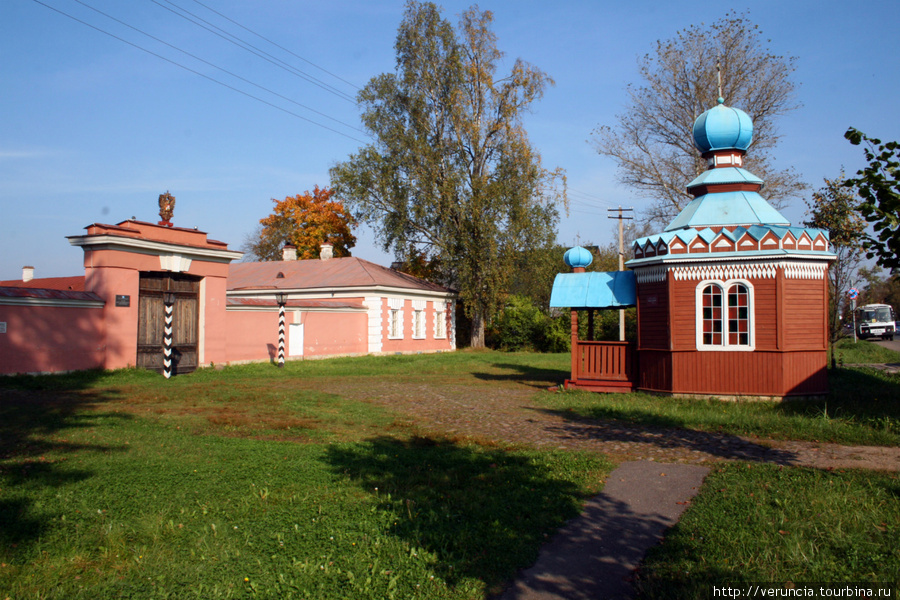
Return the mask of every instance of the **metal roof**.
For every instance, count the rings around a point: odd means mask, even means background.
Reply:
[[[356,257],[346,257],[324,260],[315,259],[307,260],[258,262],[248,263],[233,263],[229,265],[228,292],[259,290],[308,290],[317,289],[381,287],[396,288],[443,293],[453,293],[450,289],[401,272],[395,271]]]
[[[667,227],[664,231],[671,231],[687,227],[718,227],[738,225],[746,226],[756,224],[789,226],[790,222],[757,193],[748,191],[733,191],[709,193],[698,197],[691,201]]]
[[[720,167],[705,171],[687,185],[687,189],[707,185],[742,183],[747,183],[763,185],[763,180],[746,170],[738,167]]]
[[[630,271],[566,273],[556,275],[551,294],[550,307],[586,308],[618,308],[636,305],[636,296],[635,273]]]

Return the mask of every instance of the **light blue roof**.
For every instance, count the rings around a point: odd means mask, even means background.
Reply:
[[[713,150],[732,149],[747,150],[752,141],[753,127],[752,121],[746,113],[738,109],[724,106],[724,100],[720,98],[718,105],[702,113],[695,121],[693,128],[693,137],[695,145],[702,153]]]
[[[748,191],[732,191],[711,193],[700,196],[691,201],[667,227],[664,231],[671,231],[689,227],[716,227],[759,224],[789,226],[790,222],[757,193]]]
[[[618,308],[636,305],[636,283],[634,271],[615,271],[608,272],[565,273],[556,275],[551,294],[550,307],[585,308]]]
[[[743,168],[735,167],[720,167],[705,171],[687,185],[687,190],[704,185],[726,184],[737,183],[749,183],[762,185],[764,181]]]

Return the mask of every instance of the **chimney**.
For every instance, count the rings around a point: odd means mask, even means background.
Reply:
[[[297,249],[295,245],[288,243],[283,247],[283,252],[282,261],[293,261],[297,260]]]
[[[333,245],[329,243],[323,243],[320,247],[320,260],[328,260],[333,258]]]
[[[34,266],[24,266],[22,270],[22,278],[23,282],[31,281],[34,277]]]

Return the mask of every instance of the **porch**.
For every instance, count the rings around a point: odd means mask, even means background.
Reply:
[[[635,282],[634,273],[629,271],[607,272],[585,272],[585,268],[590,262],[590,254],[582,248],[575,248],[566,253],[566,264],[573,267],[574,273],[557,275],[551,295],[550,306],[554,308],[568,307],[571,311],[571,377],[564,382],[565,389],[583,389],[597,392],[626,393],[634,390],[638,380],[638,356],[636,342],[624,341],[624,327],[620,324],[620,341],[594,341],[594,312],[599,309],[622,309],[636,305]],[[579,314],[587,315],[587,340],[580,339]]]
[[[571,378],[566,380],[564,384],[565,389],[582,389],[597,392],[625,393],[633,391],[638,375],[638,358],[635,342],[621,341],[589,341],[573,340]]]

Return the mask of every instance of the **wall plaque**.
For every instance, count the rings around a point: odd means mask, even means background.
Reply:
[[[115,306],[120,307],[130,307],[130,295],[115,295]]]

